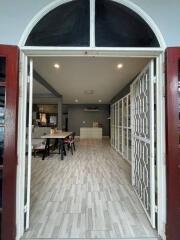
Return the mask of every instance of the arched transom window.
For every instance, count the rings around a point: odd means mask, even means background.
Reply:
[[[41,18],[31,31],[26,41],[25,46],[41,46],[76,47],[117,47],[159,47],[160,45],[158,40],[155,34],[146,21],[135,12],[117,1],[107,0],[73,0],[60,5]]]

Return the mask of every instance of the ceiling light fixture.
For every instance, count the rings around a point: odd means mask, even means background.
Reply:
[[[123,64],[119,63],[117,66],[118,69],[121,69],[123,66]]]
[[[59,69],[60,67],[60,65],[56,63],[55,65],[54,63],[54,68]]]

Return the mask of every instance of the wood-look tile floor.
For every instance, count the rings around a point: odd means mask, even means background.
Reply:
[[[51,155],[43,161],[39,157],[33,158],[32,165],[32,179],[31,202],[30,230],[25,233],[23,239],[74,239],[113,239],[153,239],[158,239],[156,232],[152,229],[142,208],[132,188],[130,181],[130,166],[110,146],[108,140],[82,140],[76,142],[76,151],[73,157],[69,151],[67,155],[62,162],[59,155]]]

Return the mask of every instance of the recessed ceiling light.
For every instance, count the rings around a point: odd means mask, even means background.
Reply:
[[[60,67],[60,65],[56,63],[55,65],[54,63],[54,68],[59,69]]]
[[[78,103],[80,101],[77,99],[75,99],[75,102]]]
[[[118,69],[121,69],[123,66],[123,64],[119,63],[117,66]]]
[[[100,103],[103,101],[100,99],[97,101]]]

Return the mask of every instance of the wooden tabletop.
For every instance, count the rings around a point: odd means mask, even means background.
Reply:
[[[44,135],[40,137],[44,139],[50,138],[51,139],[63,139],[73,134],[71,133],[73,132],[69,132],[57,131],[56,133]]]

